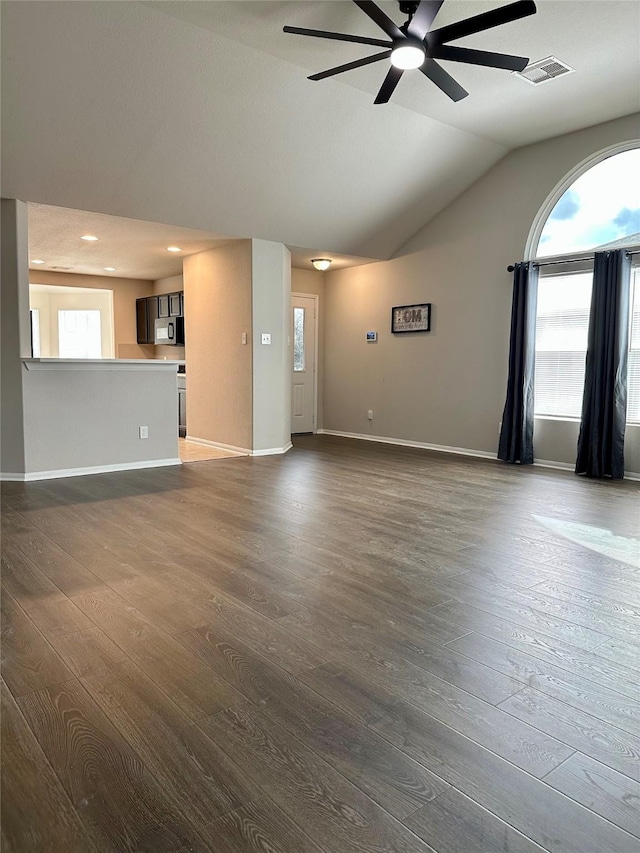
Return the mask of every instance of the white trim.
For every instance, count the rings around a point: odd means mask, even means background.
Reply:
[[[224,450],[236,453],[239,455],[251,455],[251,450],[247,448],[226,444],[219,442],[213,441],[187,435],[184,440],[197,444]]]
[[[314,322],[315,326],[314,333],[314,399],[313,428],[312,432],[315,434],[321,432],[318,429],[318,373],[319,351],[319,327],[320,297],[318,294],[308,293],[304,293],[296,291],[291,293],[291,299],[290,312],[291,310],[294,297],[311,298],[314,300]],[[291,348],[290,362],[292,363],[293,357],[293,348]],[[290,314],[290,324],[292,327],[292,315]],[[292,419],[291,413],[289,418]]]
[[[292,442],[290,440],[285,446],[281,447],[276,447],[264,449],[254,450],[250,451],[249,455],[253,457],[257,457],[283,454],[289,451],[293,446]]]
[[[496,453],[472,449],[439,445],[423,442],[353,433],[326,429],[320,429],[317,433],[367,441],[429,450],[457,455],[467,456],[498,461]],[[532,467],[540,467],[573,472],[575,468],[574,464],[544,460],[535,460]],[[624,471],[624,479],[640,482],[640,473]]]
[[[534,219],[525,245],[524,260],[536,260],[534,253],[537,248],[545,224],[553,209],[563,193],[583,174],[596,165],[610,156],[640,147],[640,138],[621,143],[617,143],[592,154],[585,158],[567,173],[563,177],[549,194]],[[541,262],[547,258],[540,258]]]
[[[167,458],[169,459],[148,460],[144,461],[93,466],[80,468],[61,469],[20,474],[4,473],[0,474],[0,480],[4,481],[25,482],[81,476],[97,474],[171,466],[182,464],[179,458]]]
[[[185,362],[176,360],[140,359],[72,359],[36,358],[23,358],[22,362],[28,371],[41,370],[57,370],[61,371],[80,370],[88,370],[92,371],[101,370],[161,370],[177,372],[177,366]]]
[[[496,454],[491,452],[457,447],[439,445],[430,443],[379,436],[374,436],[334,430],[320,429],[318,433],[367,441],[436,451],[459,455],[462,455],[496,460]]]

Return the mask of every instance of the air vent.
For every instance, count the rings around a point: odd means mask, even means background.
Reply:
[[[575,70],[555,57],[550,56],[530,64],[521,72],[514,72],[516,76],[521,78],[532,85],[537,85],[541,83],[547,82],[563,75],[574,72]]]

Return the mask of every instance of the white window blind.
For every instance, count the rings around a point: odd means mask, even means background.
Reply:
[[[628,356],[628,385],[627,408],[627,421],[640,422],[640,268],[636,267],[632,272],[631,284],[632,288],[631,295],[631,313],[630,346]]]
[[[580,417],[584,384],[586,351],[592,284],[592,272],[584,273],[544,276],[539,279],[536,323],[535,390],[534,414],[539,416]]]

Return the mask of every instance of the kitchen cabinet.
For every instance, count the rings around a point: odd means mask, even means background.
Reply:
[[[148,323],[147,298],[140,298],[136,300],[136,320],[137,340],[138,344],[145,344],[149,343],[148,334]]]
[[[174,293],[168,294],[169,304],[169,316],[174,317],[183,317],[183,293],[181,292]]]
[[[186,378],[184,374],[178,374],[177,380],[178,384],[178,414],[179,436],[183,438],[186,437],[187,432],[186,425]]]
[[[155,344],[155,319],[173,317],[183,318],[183,296],[182,291],[160,295],[140,298],[136,300],[136,320],[137,344]]]
[[[159,316],[159,300],[157,296],[153,296],[151,297],[147,297],[147,309],[148,331],[148,343],[155,344],[155,321]]]
[[[170,298],[169,294],[158,295],[158,316],[161,318],[165,318],[171,316],[177,316],[170,314]]]

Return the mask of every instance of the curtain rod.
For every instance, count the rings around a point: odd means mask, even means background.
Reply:
[[[533,262],[533,266],[538,267],[542,266],[555,265],[570,263],[577,263],[594,259],[594,255],[590,255],[579,258],[569,258],[561,260],[551,261],[546,262],[542,261]],[[640,254],[640,250],[625,253],[627,257],[629,257]],[[515,270],[515,265],[509,265],[506,270],[511,273]]]

